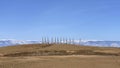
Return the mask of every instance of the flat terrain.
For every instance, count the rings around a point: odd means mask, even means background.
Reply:
[[[92,55],[94,56],[90,55],[92,56],[86,55],[81,55],[77,56],[40,56],[24,57],[0,57],[0,68],[120,68],[120,57],[118,56],[98,56]]]
[[[20,45],[14,46],[0,47],[0,68],[120,68],[120,48],[104,47],[100,47],[82,46],[78,45],[64,44],[30,44],[26,45]]]

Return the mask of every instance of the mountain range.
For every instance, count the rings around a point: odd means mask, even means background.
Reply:
[[[4,40],[0,40],[0,46],[8,46],[15,45],[28,44],[38,44],[42,42],[39,41],[34,41],[28,40],[22,41],[24,40],[19,40],[7,39],[2,39]]]
[[[74,43],[76,44],[80,44],[86,46],[93,46],[106,47],[120,47],[120,41],[106,41],[92,40],[80,40],[82,41],[75,40]],[[6,39],[2,40],[0,40],[0,47],[5,46],[17,45],[26,44],[40,44],[41,42],[42,41],[38,41],[24,40],[26,41],[20,40]]]

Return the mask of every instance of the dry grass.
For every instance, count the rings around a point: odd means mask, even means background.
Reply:
[[[74,45],[64,44],[30,44],[28,45],[21,45],[15,46],[1,47],[0,50],[0,56],[36,56],[34,55],[39,56],[40,56],[49,55],[47,56],[52,55],[117,55],[115,56],[120,55],[120,48],[115,48],[99,47],[83,46]]]
[[[87,56],[45,56],[39,57],[41,56],[24,57],[1,57],[0,60],[0,68],[120,68],[120,57],[116,56],[113,57],[115,58],[108,56],[91,56],[85,55]]]
[[[32,44],[28,45],[23,45],[15,46],[1,47],[0,50],[0,68],[120,68],[120,49],[118,48],[111,48],[99,47],[81,46],[76,45],[60,44]],[[51,55],[53,56],[50,56]],[[63,56],[60,56],[61,55]]]

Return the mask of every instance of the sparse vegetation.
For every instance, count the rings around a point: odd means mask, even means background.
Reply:
[[[109,48],[99,47],[83,46],[64,44],[29,44],[27,45],[21,45],[13,46],[1,47],[0,50],[0,68],[107,68],[119,68],[120,58],[120,49],[118,48]]]
[[[99,47],[83,46],[76,45],[66,44],[31,44],[27,45],[22,45],[14,46],[2,47],[0,48],[0,52],[1,56],[15,56],[13,57],[18,56],[42,56],[57,55],[112,55],[119,56],[120,54],[120,49],[118,48],[109,48]]]

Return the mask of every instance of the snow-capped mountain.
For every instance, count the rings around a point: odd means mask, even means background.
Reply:
[[[18,40],[8,39],[10,40],[3,39],[5,40],[0,40],[0,46],[6,46],[15,45],[19,44],[17,45],[24,44],[35,44],[42,43],[40,41],[36,41],[26,40],[27,41]]]
[[[93,46],[108,47],[120,47],[120,41],[100,41],[94,40],[90,40],[84,41],[86,40],[81,40],[80,44],[84,45]]]
[[[120,47],[120,41],[104,41],[100,40],[102,41],[92,40],[84,40],[78,41],[80,40],[74,40],[74,43],[83,45],[88,46],[94,46],[107,47]],[[0,46],[7,46],[21,44],[37,44],[42,42],[40,41],[34,41],[28,40],[24,41],[20,40],[14,40],[10,39],[8,40],[0,40]]]

